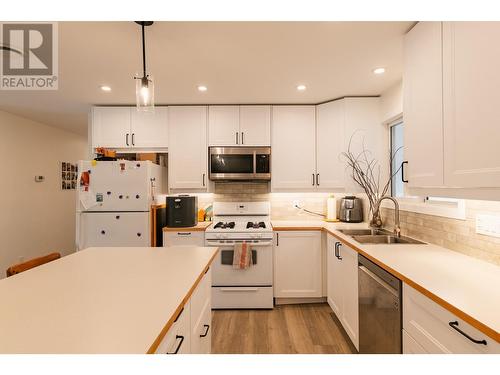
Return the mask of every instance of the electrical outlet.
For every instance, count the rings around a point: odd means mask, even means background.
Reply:
[[[489,236],[500,237],[500,216],[478,214],[476,217],[476,233],[485,235]]]
[[[295,207],[300,206],[300,201],[298,200],[294,200],[292,201],[292,205],[295,209]]]

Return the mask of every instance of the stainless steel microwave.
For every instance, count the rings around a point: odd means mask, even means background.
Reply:
[[[271,180],[271,147],[209,147],[209,176],[210,180]]]

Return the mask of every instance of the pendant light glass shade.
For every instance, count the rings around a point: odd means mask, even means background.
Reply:
[[[150,112],[154,111],[154,86],[153,77],[150,75],[145,76],[141,76],[141,74],[137,74],[135,78],[136,84],[136,103],[138,111],[143,111]]]

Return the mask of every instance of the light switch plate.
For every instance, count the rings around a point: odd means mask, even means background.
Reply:
[[[500,237],[500,216],[490,215],[478,214],[476,217],[476,233],[485,235],[489,236]]]

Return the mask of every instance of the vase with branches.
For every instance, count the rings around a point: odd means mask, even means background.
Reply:
[[[350,174],[355,183],[361,187],[366,194],[369,202],[370,226],[378,228],[382,226],[382,221],[380,211],[380,199],[386,195],[391,185],[392,178],[400,171],[401,165],[397,170],[390,173],[388,180],[381,181],[382,177],[382,173],[380,164],[370,151],[365,146],[364,137],[361,146],[361,151],[353,151],[353,140],[356,133],[354,133],[350,139],[347,151],[342,153],[341,155],[347,163],[347,167],[350,171]],[[390,155],[390,166],[396,155],[401,148],[399,148]]]

